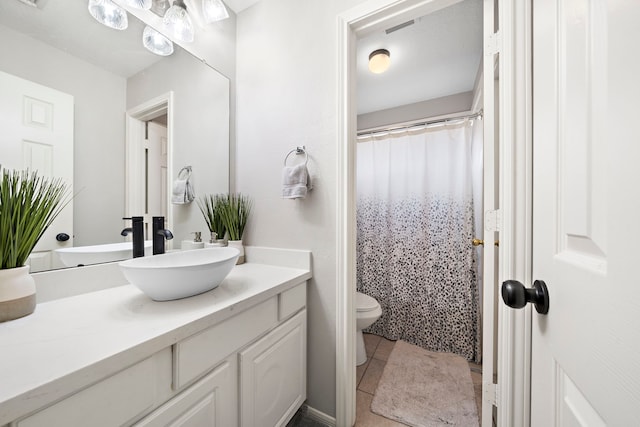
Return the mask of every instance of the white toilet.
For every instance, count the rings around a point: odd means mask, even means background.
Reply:
[[[356,291],[356,297],[355,301],[356,305],[356,365],[358,366],[364,364],[367,358],[362,330],[370,326],[381,316],[382,312],[380,304],[372,297]]]

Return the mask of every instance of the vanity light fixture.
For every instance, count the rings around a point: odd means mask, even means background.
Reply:
[[[165,26],[171,33],[175,39],[185,42],[193,42],[194,38],[194,29],[193,24],[189,15],[185,4],[183,0],[175,0],[172,6],[168,9],[163,18],[163,22]]]
[[[174,47],[172,42],[167,38],[163,35],[154,29],[146,25],[143,32],[143,43],[144,47],[154,54],[162,56],[167,56],[171,55],[174,51]]]
[[[152,4],[152,0],[123,0],[123,3],[128,6],[139,9],[147,10],[151,9]]]
[[[218,21],[223,20],[229,17],[228,12],[224,4],[221,0],[202,0],[202,6],[204,18],[206,23],[212,23]]]
[[[390,64],[390,52],[386,49],[378,49],[369,54],[369,70],[374,73],[378,74],[382,73],[388,69]]]
[[[88,5],[88,9],[91,15],[99,22],[111,28],[122,30],[126,29],[128,26],[128,20],[126,11],[121,7],[117,5],[111,0],[89,0]]]

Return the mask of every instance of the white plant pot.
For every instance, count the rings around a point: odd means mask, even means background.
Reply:
[[[244,248],[242,240],[229,240],[228,242],[228,246],[231,247],[238,249],[240,252],[240,254],[236,263],[236,265],[243,264],[245,261],[245,255]]]
[[[30,314],[35,310],[36,304],[36,293],[35,282],[33,278],[29,273],[29,266],[7,269],[0,269],[0,322],[11,320],[26,316]]]

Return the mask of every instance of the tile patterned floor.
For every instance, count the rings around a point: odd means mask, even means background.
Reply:
[[[368,357],[366,363],[357,367],[356,382],[357,386],[356,397],[356,422],[355,427],[406,427],[405,425],[370,412],[371,403],[377,386],[389,356],[396,342],[371,334],[364,334],[366,352]],[[481,417],[482,373],[482,366],[469,361],[470,371],[474,388],[479,417]],[[302,408],[287,425],[287,427],[324,427],[323,424],[306,417]]]
[[[364,334],[366,352],[368,357],[366,363],[357,367],[357,372],[356,381],[357,385],[356,400],[356,427],[383,427],[406,426],[403,424],[372,413],[370,409],[371,402],[384,368],[395,342],[372,334]],[[469,364],[479,415],[481,419],[482,372],[482,366],[471,362]]]

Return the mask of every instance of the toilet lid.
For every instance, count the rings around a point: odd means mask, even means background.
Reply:
[[[376,309],[379,305],[377,301],[372,297],[362,293],[356,291],[356,309],[358,312],[369,311]]]

